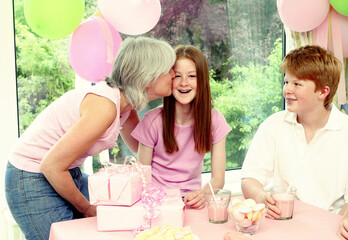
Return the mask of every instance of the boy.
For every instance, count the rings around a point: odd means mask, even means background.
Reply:
[[[283,60],[280,69],[285,74],[283,92],[286,103],[286,110],[273,114],[261,124],[252,141],[242,168],[242,190],[245,197],[254,199],[258,202],[265,202],[269,209],[266,217],[277,219],[280,212],[270,194],[265,192],[263,188],[273,179],[273,185],[293,186],[297,189],[297,196],[300,200],[325,209],[344,215],[337,234],[343,239],[348,239],[347,231],[348,211],[348,159],[346,147],[348,140],[348,116],[340,112],[332,102],[338,86],[342,66],[338,59],[322,48],[317,46],[304,46],[290,52]]]

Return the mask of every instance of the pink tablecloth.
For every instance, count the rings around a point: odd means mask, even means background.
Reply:
[[[253,237],[256,240],[274,240],[272,239],[281,240],[336,240],[336,233],[341,216],[330,212],[299,201],[295,201],[294,216],[292,220],[273,220],[266,218],[261,222],[259,229]],[[185,225],[191,226],[193,232],[200,237],[201,240],[216,239],[222,239],[226,231],[236,231],[233,220],[231,218],[227,223],[221,224],[213,224],[208,222],[208,214],[205,208],[204,210],[187,211],[185,215]]]
[[[253,235],[253,239],[258,240],[271,240],[275,239],[288,240],[332,240],[336,239],[336,232],[341,216],[334,214],[330,212],[310,205],[299,201],[295,202],[294,218],[290,220],[273,220],[265,218],[261,224],[259,229],[255,235]],[[104,232],[98,232],[96,228],[96,217],[56,223],[52,224],[50,236],[50,240],[116,240],[132,240],[132,235],[130,231]],[[201,240],[221,240],[226,231],[237,231],[231,218],[227,223],[221,224],[215,224],[209,223],[208,219],[207,208],[200,210],[190,209],[186,209],[185,214],[185,226],[190,226],[194,234],[198,236]]]

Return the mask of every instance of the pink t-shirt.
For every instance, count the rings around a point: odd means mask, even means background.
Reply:
[[[159,107],[146,113],[144,117],[133,131],[131,135],[141,143],[148,147],[153,148],[152,171],[152,180],[155,185],[171,189],[179,187],[183,196],[188,192],[202,188],[201,187],[201,173],[203,169],[203,159],[205,154],[202,154],[195,151],[195,145],[193,135],[193,124],[189,125],[175,125],[176,142],[178,143],[179,151],[172,153],[166,153],[162,134],[163,130],[163,125],[161,112],[163,107]],[[218,143],[232,130],[221,113],[214,109],[212,109],[212,144]]]
[[[114,147],[119,134],[120,126],[129,117],[129,112],[122,116],[122,121],[120,124],[120,92],[118,88],[108,86],[104,81],[92,86],[81,89],[75,89],[66,93],[43,110],[26,130],[15,145],[13,150],[9,157],[10,163],[19,169],[31,172],[40,172],[40,165],[43,158],[48,151],[70,128],[80,117],[80,105],[85,96],[89,93],[93,93],[107,98],[115,103],[117,111],[117,115],[113,123],[91,148],[72,164],[69,169],[82,165],[86,157],[95,155],[106,149]]]

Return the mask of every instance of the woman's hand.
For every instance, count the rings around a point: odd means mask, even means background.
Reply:
[[[82,213],[84,217],[95,217],[96,215],[96,206],[94,205],[89,205]]]
[[[186,206],[189,206],[193,208],[200,209],[204,208],[205,206],[205,198],[204,193],[202,189],[200,189],[188,193],[184,198],[184,202]]]

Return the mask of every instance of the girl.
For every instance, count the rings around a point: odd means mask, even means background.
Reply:
[[[144,164],[152,166],[152,180],[155,185],[165,188],[180,188],[186,205],[199,209],[205,207],[204,191],[209,189],[209,185],[201,190],[201,173],[203,169],[203,160],[205,153],[211,151],[211,168],[212,172],[211,183],[213,188],[222,188],[224,184],[225,169],[226,161],[225,146],[226,136],[231,129],[221,113],[212,108],[208,65],[206,59],[200,50],[193,46],[179,46],[175,49],[177,58],[174,68],[175,76],[172,86],[173,93],[170,97],[165,97],[163,106],[149,111],[134,130],[131,135],[139,141],[138,160]]]

